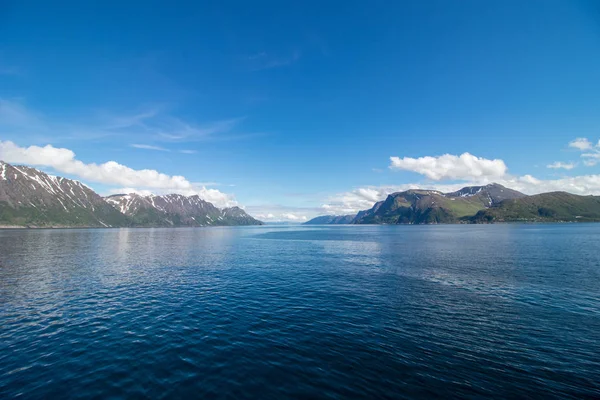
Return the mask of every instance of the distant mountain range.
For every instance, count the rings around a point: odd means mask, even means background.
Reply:
[[[0,226],[43,227],[180,227],[246,225],[262,225],[261,221],[256,220],[239,207],[219,208],[197,196],[185,196],[177,194],[158,196],[154,195],[122,194],[110,196],[104,198],[85,185],[77,181],[49,175],[34,168],[11,165],[0,161]],[[468,187],[448,194],[432,190],[410,190],[391,194],[368,210],[360,211],[356,215],[322,216],[310,220],[305,224],[420,224],[453,223],[536,222],[575,222],[600,221],[600,197],[575,195],[564,192],[553,192],[529,196],[497,184]]]
[[[456,192],[447,193],[431,190],[410,190],[391,194],[383,201],[377,202],[371,209],[358,212],[355,216],[325,216],[312,219],[306,224],[337,224],[341,223],[358,224],[425,224],[448,223],[483,223],[506,222],[593,222],[600,221],[600,196],[580,196],[562,192],[553,192],[529,196],[498,184],[490,184],[485,186],[466,187]]]
[[[120,194],[107,197],[104,199],[123,214],[131,218],[136,226],[192,226],[259,225],[260,222],[251,217],[238,207],[219,209],[209,202],[202,200],[198,195],[186,196],[178,194],[172,194],[161,196],[152,195],[144,196],[133,194]]]
[[[194,226],[257,225],[263,224],[237,207],[220,209],[196,196],[186,196],[175,194],[160,196],[143,196],[135,194],[116,195],[103,198],[85,185],[77,181],[49,175],[34,168],[22,166],[14,166],[0,161],[0,226],[57,227],[171,227]]]
[[[351,224],[356,216],[354,215],[338,215],[340,216],[332,215],[326,215],[324,216],[320,216],[312,219],[304,223],[306,225],[314,225],[335,224]]]

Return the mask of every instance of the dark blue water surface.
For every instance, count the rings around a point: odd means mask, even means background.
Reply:
[[[61,230],[0,230],[0,398],[254,398],[410,398],[461,397],[600,398],[600,224],[562,225],[253,227],[237,228]]]

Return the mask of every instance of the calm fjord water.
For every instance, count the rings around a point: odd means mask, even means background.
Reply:
[[[89,398],[93,397],[164,398],[335,398],[532,397],[539,398],[600,397],[600,224],[562,225],[254,227],[234,228],[84,230],[0,230],[0,398]]]

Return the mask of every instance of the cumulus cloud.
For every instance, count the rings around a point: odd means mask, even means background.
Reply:
[[[575,148],[580,150],[582,151],[591,149],[595,146],[586,138],[577,138],[569,143],[569,147]]]
[[[232,206],[238,204],[231,195],[226,194],[214,189],[209,189],[194,184],[182,176],[175,175],[171,176],[151,169],[136,170],[113,161],[108,161],[102,164],[91,163],[87,164],[75,158],[75,153],[69,149],[56,147],[49,145],[42,147],[37,146],[21,147],[10,141],[0,141],[0,159],[9,163],[25,164],[35,166],[50,167],[59,172],[75,176],[89,182],[93,182],[111,185],[115,185],[133,190],[151,190],[157,194],[168,193],[180,193],[186,195],[197,194],[206,200],[218,206]]]
[[[530,175],[523,176],[504,181],[499,181],[499,183],[527,194],[535,194],[554,191],[564,191],[575,194],[582,195],[600,195],[600,175],[588,175],[569,177],[551,180],[538,179]]]
[[[396,157],[390,157],[391,162],[390,169],[405,170],[415,172],[425,176],[430,179],[437,181],[442,180],[465,180],[483,178],[497,178],[506,175],[507,168],[503,160],[497,159],[492,160],[479,157],[466,153],[464,153],[459,156],[448,154],[435,157],[428,156],[417,158],[406,157],[402,158]]]
[[[564,169],[569,170],[573,169],[576,165],[574,163],[570,163],[558,162],[558,161],[551,164],[547,165],[547,168],[554,169]]]
[[[475,180],[453,184],[425,184],[417,183],[392,186],[365,187],[332,196],[321,208],[321,214],[329,214],[334,215],[351,214],[371,208],[375,202],[384,200],[390,194],[411,189],[422,189],[437,190],[444,193],[452,192],[467,186],[476,186],[488,184],[492,182],[488,180]],[[549,180],[535,178],[531,175],[515,176],[508,176],[492,181],[507,187],[530,195],[555,191],[563,191],[580,195],[600,195],[600,174],[560,178]]]
[[[334,215],[343,215],[354,214],[359,211],[369,209],[377,202],[384,200],[390,194],[404,191],[412,189],[423,189],[436,190],[444,192],[450,192],[455,191],[467,185],[464,184],[433,184],[411,183],[410,184],[381,186],[371,186],[358,188],[348,192],[340,193],[327,199],[327,202],[321,206],[321,214]]]
[[[306,221],[307,219],[307,217],[305,216],[301,216],[290,213],[285,213],[280,215],[281,218],[286,219],[292,221]]]

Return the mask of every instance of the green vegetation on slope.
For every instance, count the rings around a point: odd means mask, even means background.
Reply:
[[[130,219],[111,208],[97,208],[93,213],[84,208],[72,208],[67,211],[63,208],[54,206],[45,208],[29,206],[22,206],[18,208],[11,207],[8,203],[2,201],[0,204],[0,225],[29,226],[44,227],[61,226],[84,227],[96,227],[111,226],[118,227],[131,225]]]
[[[386,200],[375,204],[372,209],[359,212],[353,222],[360,224],[424,224],[447,223],[483,223],[506,222],[575,222],[600,221],[600,197],[575,195],[563,192],[555,192],[528,196],[496,184],[477,187],[467,187],[452,193],[422,190],[410,190],[389,195]]]
[[[461,218],[474,215],[481,210],[484,210],[489,203],[488,197],[480,195],[448,197],[442,193],[435,191],[411,190],[390,195],[386,200],[378,204],[369,211],[358,213],[354,223],[363,224],[421,224],[444,223],[459,223]]]
[[[580,196],[562,192],[552,192],[516,199],[503,201],[497,206],[479,212],[468,220],[475,223],[506,222],[593,222],[600,221],[600,197],[592,196]]]

